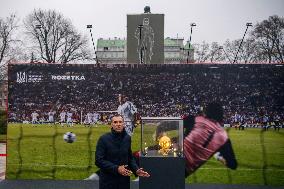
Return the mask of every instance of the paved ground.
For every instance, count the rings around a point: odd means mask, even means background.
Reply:
[[[6,155],[5,157],[6,151],[6,143],[0,143],[0,181],[4,180],[5,178],[6,162]]]
[[[98,181],[65,181],[43,180],[5,180],[0,183],[0,189],[99,189],[98,185]],[[283,189],[284,187],[259,186],[255,185],[234,185],[214,184],[187,184],[184,189]],[[139,189],[139,185],[138,182],[132,182],[131,185],[131,189]],[[179,189],[177,188],[164,188],[167,189]]]

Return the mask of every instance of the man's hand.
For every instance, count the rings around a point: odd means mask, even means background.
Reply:
[[[150,174],[147,172],[142,169],[144,168],[139,168],[136,172],[137,175],[143,177],[150,177]]]
[[[118,173],[124,176],[131,176],[132,173],[133,172],[125,168],[129,165],[122,165],[118,167]]]

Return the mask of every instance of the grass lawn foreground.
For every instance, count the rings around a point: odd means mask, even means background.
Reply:
[[[105,125],[98,125],[98,127],[85,127],[81,125],[77,125],[71,128],[67,127],[45,125],[41,125],[33,126],[29,124],[9,124],[7,141],[8,146],[7,169],[7,179],[32,179],[81,180],[87,177],[98,169],[94,163],[94,157],[97,139],[104,133],[109,131],[109,126]],[[185,179],[185,183],[213,183],[236,184],[249,184],[283,186],[284,182],[283,176],[284,172],[284,133],[283,129],[278,132],[271,129],[266,132],[262,132],[257,128],[252,128],[241,131],[232,128],[227,131],[233,143],[234,150],[239,164],[237,171],[232,171],[226,168],[219,162],[212,158],[192,175]],[[135,131],[132,140],[132,151],[140,150],[140,134],[141,130],[139,126]],[[76,134],[77,140],[73,143],[66,143],[63,139],[63,134],[70,130]]]

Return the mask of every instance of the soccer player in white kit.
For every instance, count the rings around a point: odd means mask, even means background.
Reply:
[[[95,125],[98,121],[100,117],[99,113],[95,112],[93,114],[93,122]]]
[[[51,123],[55,124],[54,118],[55,112],[51,110],[48,112],[48,122]]]
[[[118,113],[119,114],[123,116],[125,124],[125,129],[128,135],[131,136],[133,135],[134,126],[135,122],[135,113],[137,113],[137,109],[132,102],[128,101],[128,99],[125,95],[121,95],[120,93],[119,98],[119,102],[120,104],[117,111]]]
[[[68,126],[73,126],[73,122],[72,118],[73,114],[71,110],[67,112],[67,123],[66,121],[67,125]]]
[[[39,114],[35,111],[31,114],[32,120],[32,124],[38,123],[38,118]]]
[[[63,110],[62,111],[60,114],[60,122],[63,127],[65,120],[66,116],[66,112]]]
[[[87,124],[91,125],[92,123],[93,125],[93,114],[90,112],[88,112],[87,115]]]

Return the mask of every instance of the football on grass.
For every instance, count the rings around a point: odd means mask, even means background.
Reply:
[[[76,135],[74,133],[70,132],[66,132],[63,136],[64,141],[68,143],[72,143],[75,142],[76,138]]]

